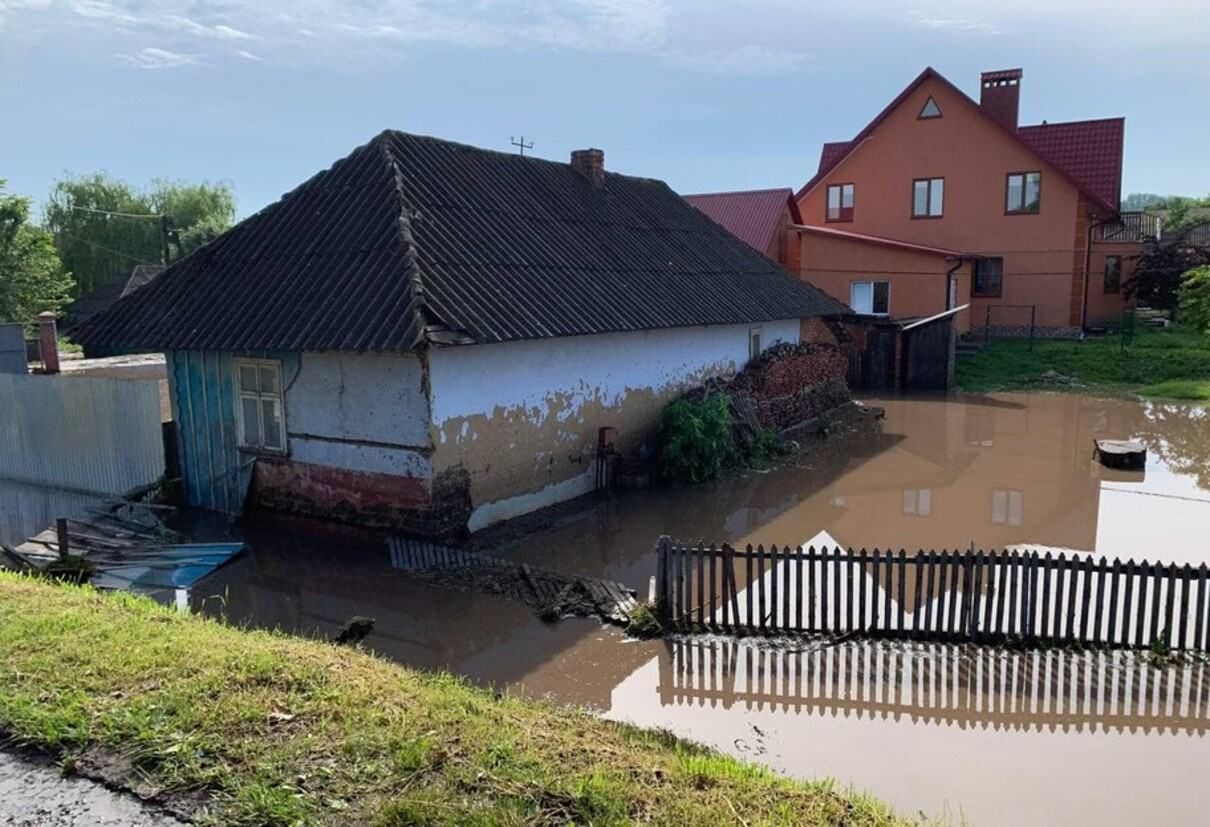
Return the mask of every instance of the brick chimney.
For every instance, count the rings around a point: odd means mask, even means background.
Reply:
[[[605,175],[603,150],[592,148],[577,150],[571,151],[570,162],[571,166],[590,181],[594,186],[599,187],[603,185]]]
[[[982,72],[980,107],[990,116],[1010,131],[1016,132],[1018,125],[1020,90],[1023,73],[1021,68]]]

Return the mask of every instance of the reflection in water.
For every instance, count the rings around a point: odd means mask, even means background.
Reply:
[[[840,452],[811,458],[808,464],[687,489],[659,489],[600,505],[576,518],[518,542],[512,552],[518,559],[615,579],[641,591],[654,568],[653,542],[663,532],[682,542],[768,543],[798,545],[825,531],[843,546],[872,549],[1001,549],[1012,546],[1034,549],[1069,549],[1113,557],[1197,563],[1207,562],[1203,530],[1210,520],[1210,418],[1203,409],[1054,394],[1008,394],[995,396],[875,400],[887,409],[883,432],[863,436]],[[1093,440],[1100,437],[1141,438],[1150,448],[1145,474],[1125,474],[1100,467],[1092,458]]]
[[[912,722],[988,728],[1191,733],[1203,736],[1210,725],[1210,682],[1204,662],[1157,669],[1144,656],[1122,651],[1085,653],[1057,650],[1023,652],[930,643],[911,647],[870,641],[803,651],[766,647],[729,639],[670,641],[659,659],[659,696],[661,704],[693,704],[728,709],[739,703],[747,708],[897,720],[907,716]]]

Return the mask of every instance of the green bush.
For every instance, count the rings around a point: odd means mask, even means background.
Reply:
[[[1178,295],[1179,317],[1181,322],[1205,333],[1210,333],[1210,266],[1202,266],[1190,270],[1183,276]]]
[[[716,393],[696,402],[682,398],[670,403],[662,413],[659,432],[659,469],[662,476],[676,481],[697,483],[717,478],[725,470],[735,464],[737,455],[732,433],[732,420],[729,397]]]

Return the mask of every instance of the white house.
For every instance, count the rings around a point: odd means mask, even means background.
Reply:
[[[88,345],[166,352],[185,490],[190,504],[233,513],[252,506],[432,534],[479,528],[592,490],[599,428],[612,427],[623,450],[650,435],[661,407],[682,389],[737,370],[755,353],[777,342],[797,342],[802,318],[846,314],[844,307],[730,235],[658,181],[605,173],[600,150],[578,151],[569,165],[386,131],[92,320],[76,337]]]

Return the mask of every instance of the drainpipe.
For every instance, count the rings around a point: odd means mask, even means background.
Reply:
[[[950,283],[957,271],[960,270],[966,260],[964,256],[947,258],[947,261],[954,261],[953,266],[946,272],[944,286],[945,294],[943,305],[945,310],[952,309],[949,302],[950,295],[949,288]]]
[[[1087,325],[1087,318],[1088,296],[1090,278],[1091,246],[1093,233],[1097,228],[1111,223],[1112,219],[1090,221],[1086,235],[1086,243],[1084,261],[1083,285],[1080,318],[1080,337],[1083,338]]]

